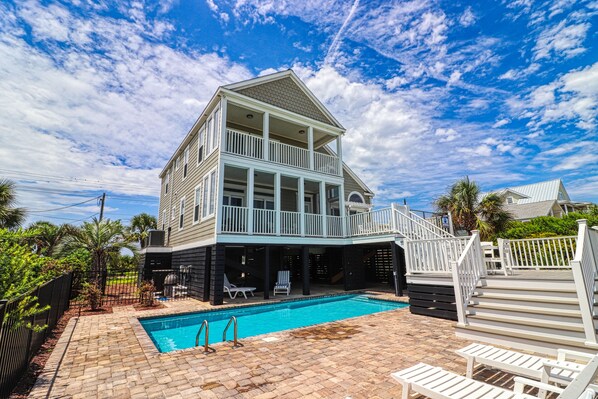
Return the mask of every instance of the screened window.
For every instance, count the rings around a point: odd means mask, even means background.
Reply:
[[[193,219],[194,223],[198,223],[200,216],[200,208],[202,193],[202,186],[201,184],[195,188],[194,203],[194,214]]]
[[[178,170],[179,169],[180,157],[181,156],[177,156],[175,159],[175,170]]]
[[[184,225],[184,221],[185,205],[185,198],[182,198],[180,204],[179,223],[179,229],[183,229]]]
[[[216,187],[217,175],[215,170],[204,177],[203,182],[202,209],[202,218],[206,218],[214,215],[215,210],[216,196]]]
[[[176,206],[173,206],[171,210],[171,220],[175,220],[176,214]]]
[[[507,197],[507,204],[513,204],[513,197]]]
[[[185,149],[183,159],[184,160],[183,165],[183,179],[187,177],[188,169],[189,152],[189,148],[188,145]]]
[[[206,125],[206,155],[210,154],[212,151],[212,138],[213,134],[212,127],[212,118],[210,117],[207,122]]]
[[[198,153],[197,162],[198,164],[202,162],[203,161],[204,151],[205,128],[202,128],[199,133],[198,144]]]

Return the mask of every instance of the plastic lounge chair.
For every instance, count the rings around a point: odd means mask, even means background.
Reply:
[[[471,378],[477,363],[483,365],[508,372],[514,374],[539,380],[545,383],[552,382],[562,384],[569,384],[581,371],[586,365],[570,361],[572,359],[583,359],[586,363],[592,359],[593,355],[581,352],[559,349],[556,360],[541,357],[498,348],[490,345],[478,344],[474,343],[455,352],[467,359],[467,366],[466,377]]]
[[[257,287],[238,287],[235,285],[230,283],[225,273],[224,275],[224,292],[228,292],[230,299],[235,299],[238,294],[241,293],[247,300],[247,297],[246,293],[250,292],[253,297],[254,295],[253,291],[255,291]]]
[[[517,399],[537,399],[538,397],[524,393],[524,388],[528,386],[556,393],[559,399],[592,399],[596,393],[587,386],[593,381],[598,373],[598,356],[595,356],[565,389],[521,377],[514,377],[515,385],[512,391],[449,372],[439,367],[435,367],[422,363],[390,375],[403,385],[402,399],[408,399],[411,390],[434,399],[473,399],[484,398]]]
[[[290,271],[286,270],[288,271],[278,271],[278,276],[276,284],[275,284],[273,292],[274,296],[275,296],[277,292],[281,293],[285,293],[289,296],[291,289],[290,275]]]

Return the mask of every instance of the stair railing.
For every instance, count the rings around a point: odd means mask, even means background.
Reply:
[[[465,326],[468,324],[466,316],[466,309],[478,285],[486,275],[486,269],[483,257],[478,230],[474,230],[470,239],[458,260],[450,260],[452,273],[458,319],[458,325]]]
[[[571,261],[571,265],[581,313],[587,345],[594,346],[597,344],[596,330],[594,324],[594,309],[595,281],[598,274],[597,267],[596,253],[598,248],[593,248],[598,242],[598,232],[588,228],[586,219],[578,220],[578,228],[577,245],[574,259]]]

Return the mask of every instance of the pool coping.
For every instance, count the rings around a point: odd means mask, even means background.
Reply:
[[[340,293],[325,294],[305,297],[303,298],[291,298],[269,303],[259,303],[226,305],[213,309],[207,309],[203,310],[166,313],[167,309],[161,310],[160,313],[148,316],[135,316],[129,317],[129,322],[146,358],[149,359],[162,356],[166,356],[193,351],[197,351],[202,349],[204,345],[165,352],[160,352],[155,344],[145,329],[142,325],[140,320],[171,316],[177,316],[200,313],[216,312],[220,310],[226,310],[274,304],[309,300],[339,296],[354,295],[377,295],[375,291],[358,290],[356,291],[348,291]],[[264,340],[263,337],[275,334],[287,333],[293,331],[316,326],[326,325],[342,321],[349,320],[371,315],[369,314],[343,319],[290,329],[262,334],[244,338],[244,340]],[[373,313],[378,314],[407,309],[409,308],[409,302],[404,300],[384,298],[377,298],[373,297],[372,299],[389,302],[394,302],[406,304],[407,306],[400,308]],[[210,344],[210,348],[217,345],[227,344],[228,341]],[[208,355],[217,351],[215,350],[204,354]]]

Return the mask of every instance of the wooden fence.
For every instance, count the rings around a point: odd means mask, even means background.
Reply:
[[[38,287],[30,293],[11,300],[0,300],[0,398],[7,397],[26,371],[31,360],[63,314],[68,309],[71,288],[72,274],[68,273],[56,278]],[[28,317],[23,323],[19,323],[13,313],[18,307],[23,298],[28,295],[36,296],[41,309],[49,305],[49,309],[41,313]],[[28,323],[39,327],[48,326],[38,333],[24,325]]]

